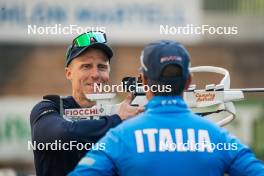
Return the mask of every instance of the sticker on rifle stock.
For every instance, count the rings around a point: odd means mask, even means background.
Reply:
[[[201,102],[210,101],[214,101],[215,99],[215,95],[216,97],[215,93],[197,93],[195,94],[196,100],[196,102]]]

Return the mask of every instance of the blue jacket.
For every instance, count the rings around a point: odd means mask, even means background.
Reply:
[[[248,147],[240,142],[223,129],[213,124],[207,120],[190,112],[182,97],[172,97],[156,96],[149,101],[146,107],[146,111],[136,117],[126,121],[108,132],[99,142],[105,146],[104,150],[93,150],[87,153],[85,157],[81,160],[73,172],[68,175],[73,176],[77,175],[100,176],[108,176],[117,174],[121,176],[177,176],[223,176],[225,172],[233,176],[264,176],[264,167],[263,163],[255,158],[255,156]]]

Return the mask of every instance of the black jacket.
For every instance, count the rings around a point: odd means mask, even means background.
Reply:
[[[32,110],[30,117],[31,130],[32,140],[32,146],[35,142],[35,147],[39,144],[40,148],[33,150],[34,154],[34,159],[37,176],[64,176],[68,173],[74,169],[78,162],[85,154],[88,150],[77,150],[76,148],[72,148],[72,150],[60,150],[59,145],[66,143],[70,143],[71,141],[78,142],[83,144],[87,144],[96,143],[109,129],[118,125],[121,121],[120,117],[116,115],[106,117],[102,117],[98,120],[88,120],[70,121],[63,118],[60,114],[60,105],[58,102],[49,100],[43,100],[36,105]],[[62,99],[63,101],[63,109],[81,108],[80,107],[71,96]],[[57,142],[57,147],[55,151],[50,145],[49,148],[45,148],[44,150],[40,149],[44,144],[53,143]]]

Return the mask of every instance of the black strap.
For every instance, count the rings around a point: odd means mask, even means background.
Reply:
[[[48,100],[54,102],[55,103],[57,107],[59,107],[61,117],[62,115],[63,117],[63,112],[64,110],[63,105],[63,101],[61,97],[62,96],[56,95],[47,95],[43,96],[44,101],[45,100]]]
[[[201,116],[211,115],[209,114],[219,113],[225,110],[217,110],[215,111],[208,112],[198,113],[194,113]]]
[[[47,95],[43,96],[43,99],[52,101],[53,102],[57,105],[59,106],[60,102],[60,96],[58,95]]]

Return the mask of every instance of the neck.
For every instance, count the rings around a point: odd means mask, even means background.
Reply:
[[[149,92],[146,92],[146,98],[149,100],[154,96],[152,92],[151,91],[147,91]]]
[[[94,101],[90,101],[92,100],[87,99],[83,93],[77,93],[73,91],[73,95],[72,93],[74,99],[82,108],[91,107],[95,105],[97,103]]]
[[[147,91],[149,92],[146,92],[146,98],[149,100],[154,97],[154,95],[151,91]],[[177,95],[183,97],[183,95],[184,97],[183,92],[179,95]],[[175,94],[175,96],[176,96],[176,95]]]

